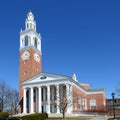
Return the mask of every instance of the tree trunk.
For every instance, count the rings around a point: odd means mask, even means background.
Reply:
[[[63,119],[65,116],[65,111],[63,109]]]

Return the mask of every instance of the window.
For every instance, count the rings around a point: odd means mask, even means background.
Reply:
[[[77,110],[77,103],[74,103],[74,110]]]
[[[25,39],[25,46],[28,46],[28,36],[26,36]]]
[[[85,98],[82,98],[82,110],[85,110]]]
[[[27,60],[26,61],[25,59],[24,64],[27,64]]]
[[[27,22],[27,28],[29,28],[29,24]]]
[[[38,70],[38,67],[36,69],[38,73],[39,68]]]
[[[34,31],[35,29],[35,24],[34,26]]]
[[[96,100],[95,99],[91,99],[90,102],[90,109],[92,110],[97,108],[96,104]]]
[[[27,71],[24,71],[24,75],[28,74],[27,73]]]
[[[48,76],[43,76],[39,78],[43,80],[46,79],[47,77]]]
[[[32,28],[32,23],[30,23],[30,28]]]
[[[81,109],[81,105],[79,103],[78,105],[78,109],[80,110]]]
[[[37,47],[37,39],[35,37],[34,45],[36,49]]]
[[[82,104],[81,103],[81,97],[79,95],[78,99],[78,103]]]
[[[79,95],[78,100],[78,108],[80,111],[81,107],[81,97]]]

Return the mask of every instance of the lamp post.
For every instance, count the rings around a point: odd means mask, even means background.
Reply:
[[[110,94],[112,95],[113,103],[113,108],[114,120],[118,120],[116,119],[115,110],[115,93]]]

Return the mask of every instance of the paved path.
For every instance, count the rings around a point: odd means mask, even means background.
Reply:
[[[108,120],[108,117],[106,116],[97,116],[92,119],[90,120]]]
[[[108,120],[108,117],[107,116],[99,115],[95,116],[91,115],[91,116],[90,115],[86,115],[86,116],[87,117],[91,117],[93,119],[90,120]],[[65,114],[66,117],[78,117],[81,116],[79,117],[85,116],[85,115],[74,114]],[[49,114],[49,117],[62,117],[62,114]]]

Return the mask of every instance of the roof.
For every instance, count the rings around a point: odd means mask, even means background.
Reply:
[[[51,83],[52,82],[59,82],[70,81],[68,82],[72,83],[78,87],[83,91],[87,93],[89,93],[102,92],[106,90],[104,89],[99,88],[97,89],[92,89],[86,90],[81,84],[81,83],[73,79],[71,78],[73,77],[62,75],[56,74],[46,73],[48,72],[43,72],[39,74],[35,76],[34,76],[26,81],[24,83],[23,81],[23,86],[26,85],[33,84],[37,84],[45,82],[47,83],[47,82]]]
[[[96,92],[102,91],[106,90],[102,88],[98,88],[96,89],[89,89],[88,92]]]
[[[31,78],[24,82],[23,81],[23,85],[26,84],[34,83],[39,82],[45,81],[56,80],[64,80],[68,79],[66,80],[71,79],[70,77],[62,75],[54,74],[42,72],[42,73],[39,74]]]

